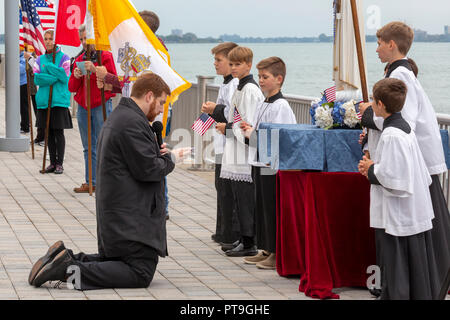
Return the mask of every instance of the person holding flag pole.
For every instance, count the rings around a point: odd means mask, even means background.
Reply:
[[[84,49],[85,53],[79,56],[75,61],[76,66],[69,81],[69,90],[75,94],[74,100],[79,104],[77,116],[84,153],[86,180],[80,187],[74,188],[74,193],[91,193],[95,191],[96,179],[96,165],[97,153],[96,144],[102,127],[107,117],[112,111],[112,102],[111,98],[116,95],[109,90],[101,90],[97,87],[98,79],[95,74],[97,65],[103,65],[111,74],[116,74],[115,64],[111,53],[106,51],[94,51],[93,45],[87,45],[86,40],[86,28],[84,24],[79,30],[80,39]],[[82,72],[80,68],[84,68],[91,73],[90,78]]]

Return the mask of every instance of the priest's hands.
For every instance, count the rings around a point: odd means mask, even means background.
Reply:
[[[242,121],[240,125],[241,130],[242,130],[245,137],[245,138],[250,139],[251,136],[254,130],[254,129],[251,125],[244,121]]]
[[[163,156],[170,153],[169,149],[167,148],[167,144],[165,143],[161,146],[160,153]]]
[[[192,148],[190,147],[186,147],[188,148],[181,148],[172,150],[171,152],[175,157],[175,163],[177,163],[181,162],[187,158],[192,154]]]
[[[361,174],[366,177],[368,177],[368,172],[370,168],[374,163],[371,159],[364,155],[363,160],[361,160],[358,166],[358,169]]]
[[[212,114],[214,111],[217,105],[216,103],[208,101],[202,105],[202,109],[201,110],[203,113]]]

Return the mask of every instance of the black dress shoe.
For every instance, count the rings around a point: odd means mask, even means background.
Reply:
[[[237,257],[250,256],[254,256],[258,254],[258,251],[256,245],[253,246],[249,248],[244,248],[244,244],[242,243],[241,242],[238,246],[232,249],[225,252],[226,255],[230,257]]]
[[[30,272],[28,279],[28,282],[31,286],[34,279],[38,273],[45,265],[53,260],[56,256],[58,254],[65,249],[65,247],[63,241],[58,241],[49,248],[46,254],[37,261],[33,266]]]
[[[65,249],[59,253],[50,263],[46,264],[36,276],[32,283],[33,286],[37,287],[41,286],[48,281],[58,280],[61,281],[66,281],[67,269],[73,262],[73,260],[68,251]]]
[[[222,245],[221,250],[225,252],[235,248],[240,244],[240,240],[238,240],[235,242],[230,244],[224,243],[222,243]]]
[[[381,297],[381,293],[382,293],[381,289],[369,289],[369,292],[374,296],[378,298]]]

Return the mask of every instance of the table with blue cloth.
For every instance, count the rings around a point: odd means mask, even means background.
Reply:
[[[367,274],[367,267],[376,264],[375,254],[374,231],[370,227],[370,185],[366,178],[358,173],[358,164],[363,155],[359,139],[362,130],[342,129],[325,130],[311,125],[287,125],[261,124],[258,133],[259,161],[272,164],[273,169],[279,170],[277,175],[277,271],[280,276],[301,276],[299,290],[308,296],[323,299],[340,298],[332,289],[344,287],[366,287],[366,282],[371,274]],[[450,167],[449,135],[447,131],[441,131],[447,166]]]

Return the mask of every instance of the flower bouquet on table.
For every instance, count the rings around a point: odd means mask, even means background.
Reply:
[[[336,94],[335,88],[326,89],[321,99],[318,99],[312,102],[310,111],[312,122],[312,124],[324,129],[361,129],[361,115],[359,111],[359,106],[360,102],[358,102],[354,99],[349,99],[349,95],[355,97],[355,93],[348,94],[348,92],[344,92]]]

